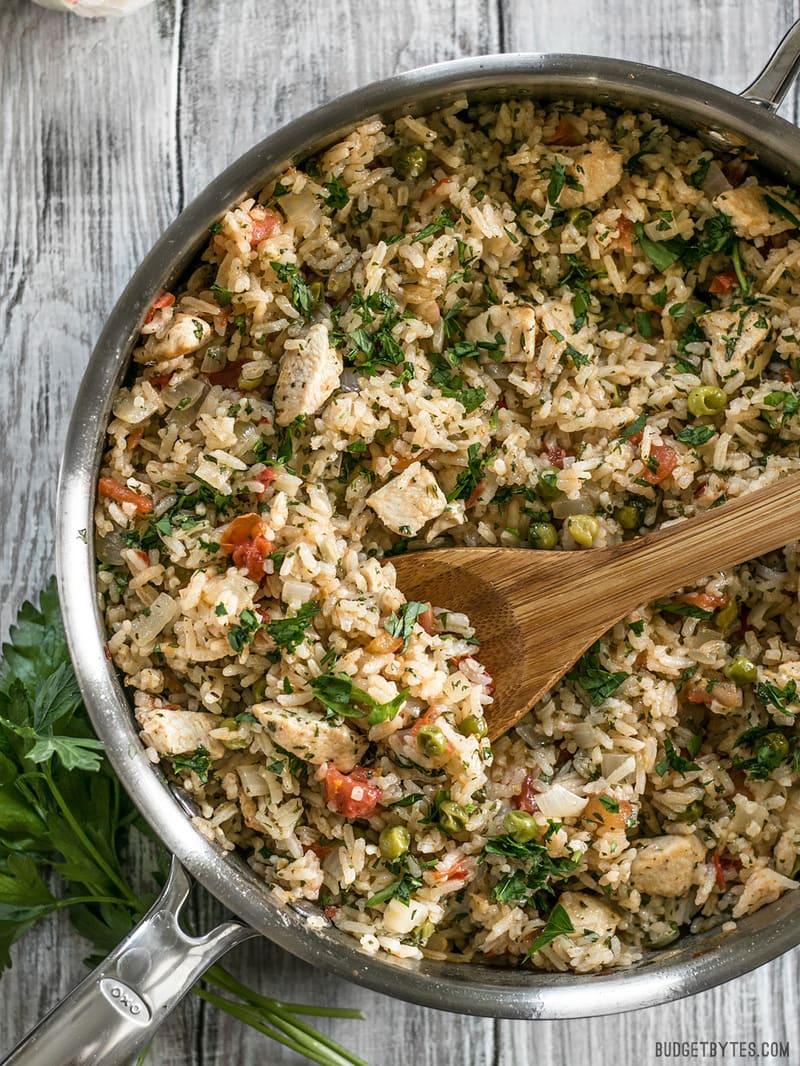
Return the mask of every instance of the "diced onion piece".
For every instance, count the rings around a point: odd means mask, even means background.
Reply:
[[[197,378],[192,378],[166,388],[161,393],[162,398],[167,406],[173,409],[177,408],[184,410],[194,405],[202,396],[206,388],[205,383]]]
[[[113,412],[116,418],[129,425],[138,425],[150,418],[158,408],[158,400],[145,396],[140,393],[134,396],[127,390],[121,390],[113,404]]]
[[[707,173],[701,187],[703,191],[710,199],[724,192],[729,190],[733,187],[717,163],[713,161],[709,164]]]
[[[342,392],[349,393],[353,392],[358,393],[361,391],[361,385],[356,371],[352,368],[345,368],[340,376],[339,389]]]
[[[632,755],[612,754],[604,754],[601,758],[601,764],[602,776],[607,779],[609,784],[616,784],[634,775],[636,770],[636,761]]]
[[[559,499],[554,501],[552,507],[554,517],[558,519],[563,519],[571,516],[580,515],[588,515],[594,513],[595,507],[591,500],[584,496],[582,496],[575,500]]]
[[[108,534],[97,539],[95,545],[96,554],[102,563],[113,566],[117,566],[123,564],[123,558],[121,553],[125,546],[120,533],[112,531]]]
[[[399,935],[407,934],[424,922],[427,916],[427,907],[415,900],[410,900],[407,904],[395,898],[389,901],[383,916],[383,923],[386,930]]]
[[[295,579],[289,578],[284,582],[282,594],[283,601],[290,607],[296,607],[308,602],[313,598],[314,592],[314,586],[308,582],[299,581]]]
[[[301,236],[311,233],[317,226],[322,216],[319,202],[312,189],[306,186],[297,194],[292,193],[281,198],[280,206],[287,218],[288,223]]]
[[[164,629],[168,625],[175,619],[180,612],[180,607],[172,597],[162,591],[150,606],[147,614],[141,612],[132,623],[132,632],[134,641],[141,647],[149,646]]]
[[[542,814],[547,818],[567,818],[576,816],[581,813],[588,803],[588,799],[580,796],[560,785],[556,784],[546,791],[537,794],[537,803]]]

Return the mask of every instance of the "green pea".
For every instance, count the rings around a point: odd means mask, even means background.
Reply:
[[[712,386],[698,386],[689,391],[687,403],[689,412],[696,417],[718,414],[727,407],[727,398],[720,388]]]
[[[459,725],[459,731],[465,736],[475,736],[480,739],[487,735],[488,728],[486,721],[482,716],[474,715],[470,715],[463,719]]]
[[[311,283],[308,287],[311,300],[312,309],[316,309],[323,303],[325,295],[325,287],[323,282],[318,280]]]
[[[438,814],[438,821],[439,825],[446,833],[451,834],[463,832],[465,830],[468,820],[468,813],[463,806],[449,800],[441,803]]]
[[[411,146],[400,150],[395,154],[393,163],[396,174],[403,179],[420,177],[425,172],[428,161],[428,154],[424,149],[418,146]]]
[[[635,504],[631,503],[622,506],[616,510],[614,516],[616,520],[622,528],[627,531],[634,531],[639,529],[642,524],[643,516],[643,509]]]
[[[385,446],[393,441],[398,436],[399,430],[398,424],[391,420],[387,427],[377,430],[375,434],[375,440],[380,444]]]
[[[714,625],[723,632],[729,629],[738,621],[739,615],[739,606],[736,600],[732,599],[714,615]]]
[[[266,687],[266,677],[259,677],[253,684],[250,689],[252,696],[252,700],[253,704],[262,702],[264,699]]]
[[[558,533],[554,524],[537,522],[531,525],[529,533],[529,540],[532,548],[544,550],[549,550],[555,548],[558,543]]]
[[[249,739],[238,737],[231,737],[230,739],[226,738],[222,738],[222,742],[226,749],[233,751],[239,750],[243,750],[249,747]],[[219,724],[218,728],[224,728],[231,732],[238,732],[239,728],[239,724],[235,718],[230,717],[222,720]]]
[[[593,218],[592,213],[583,208],[577,208],[568,211],[568,220],[578,232],[584,235],[588,232],[588,228]]]
[[[394,860],[399,858],[408,852],[411,839],[409,831],[402,825],[384,828],[379,835],[379,847],[381,855],[386,859]]]
[[[446,749],[447,743],[445,736],[437,726],[433,725],[424,725],[417,731],[417,742],[420,749],[427,757],[432,758],[443,754]]]
[[[435,925],[430,919],[426,919],[419,930],[419,940],[424,943],[428,941],[431,936],[435,933]]]
[[[750,660],[743,656],[736,656],[731,661],[724,671],[726,677],[738,685],[743,685],[755,682],[757,678],[757,666]]]
[[[563,495],[562,491],[557,487],[558,468],[551,467],[543,470],[538,474],[537,489],[538,495],[544,500],[555,500]]]
[[[504,817],[504,829],[518,844],[525,844],[538,838],[540,834],[540,828],[531,814],[520,810],[509,810]]]
[[[762,766],[768,769],[774,769],[779,766],[788,755],[790,748],[788,740],[781,732],[770,732],[761,738],[754,750],[755,757]]]
[[[689,804],[680,813],[676,815],[674,820],[685,823],[693,823],[703,816],[704,810],[704,804],[700,799]]]
[[[591,547],[600,529],[599,521],[593,516],[589,515],[575,515],[569,517],[567,521],[567,527],[570,534],[575,542],[583,547]]]

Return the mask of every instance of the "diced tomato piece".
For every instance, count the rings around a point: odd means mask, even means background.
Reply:
[[[622,214],[617,221],[617,235],[612,241],[610,246],[614,248],[619,248],[627,254],[633,254],[632,236],[634,231],[634,225],[632,221]]]
[[[686,594],[677,597],[676,602],[693,606],[698,607],[704,610],[716,610],[726,605],[729,601],[729,597],[724,594],[712,594],[699,592]]]
[[[133,451],[138,447],[144,434],[144,427],[137,427],[128,434],[126,443],[127,449]]]
[[[710,705],[714,698],[712,693],[706,688],[700,685],[688,685],[683,691],[683,695],[686,700],[695,704],[704,705]]]
[[[462,858],[447,865],[441,864],[431,870],[431,879],[436,883],[441,883],[447,881],[465,881],[469,875],[469,870]]]
[[[546,457],[551,465],[563,470],[564,460],[566,453],[562,447],[558,445],[554,445],[546,449]]]
[[[537,783],[535,775],[529,771],[523,780],[520,792],[516,796],[512,797],[511,804],[515,808],[526,812],[530,814],[536,813],[539,809],[536,797],[537,793],[541,791]]]
[[[270,486],[277,476],[274,469],[270,467],[267,467],[259,473],[254,480],[260,483],[262,486],[261,492],[265,491]]]
[[[306,853],[310,852],[316,855],[321,863],[325,858],[325,857],[333,851],[336,845],[331,844],[327,845],[324,845],[318,842],[312,844],[305,847],[304,850]]]
[[[274,544],[264,536],[265,524],[259,514],[251,513],[237,517],[231,522],[221,537],[220,544],[222,550],[231,555],[232,561],[236,567],[246,569],[250,578],[255,581],[260,581],[264,575],[264,560],[274,551]]]
[[[478,500],[485,487],[485,481],[481,480],[477,484],[466,501],[465,508],[468,509],[474,506]]]
[[[724,889],[726,884],[725,879],[724,872],[720,858],[718,854],[715,851],[712,855],[712,860],[715,870],[715,877],[717,884]]]
[[[132,503],[140,514],[150,514],[153,509],[153,501],[148,497],[132,490],[125,485],[111,478],[102,477],[98,482],[98,491],[100,496],[112,499],[120,503]]]
[[[112,654],[108,648],[107,644],[103,644],[103,650],[104,656],[108,661],[112,661]]]
[[[147,379],[152,386],[156,388],[163,388],[169,385],[172,375],[172,373],[168,374],[160,375]]]
[[[435,197],[439,200],[445,200],[450,191],[444,188],[452,182],[452,178],[448,177],[444,177],[435,182],[436,183],[424,192],[421,198],[421,202],[426,203]]]
[[[793,383],[795,379],[793,374],[791,370],[787,367],[782,367],[780,371],[780,376],[782,381],[789,384]]]
[[[213,385],[219,385],[229,388],[234,388],[238,386],[241,375],[242,368],[247,360],[241,360],[229,364],[221,370],[205,374],[206,379]]]
[[[652,445],[650,449],[650,460],[654,461],[656,465],[651,469],[649,465],[643,474],[643,479],[652,485],[658,485],[669,477],[678,462],[678,453],[668,445]]]
[[[712,281],[709,287],[709,292],[716,295],[721,295],[729,293],[737,284],[737,277],[734,271],[725,271],[715,276]]]
[[[399,473],[404,471],[415,462],[425,462],[434,453],[430,450],[423,450],[409,456],[397,456],[392,461],[392,469],[394,473]]]
[[[253,248],[279,230],[281,220],[279,215],[272,211],[265,211],[263,218],[252,218],[249,236],[249,243]]]
[[[369,783],[369,772],[362,767],[357,766],[348,774],[344,774],[332,767],[327,768],[324,784],[326,802],[331,805],[347,819],[365,818],[373,813],[382,796],[381,788]]]
[[[434,622],[432,607],[429,605],[427,610],[418,616],[417,620],[422,629],[429,635],[433,634]]]
[[[715,852],[712,855],[712,860],[715,870],[715,876],[716,882],[720,888],[725,889],[728,883],[736,880],[738,873],[742,867],[741,860],[734,856],[722,855]]]
[[[232,563],[238,568],[246,570],[251,580],[258,582],[264,577],[264,562],[274,550],[274,543],[263,537],[258,537],[253,540],[247,542],[234,548],[231,554]]]
[[[696,704],[707,705],[716,703],[723,707],[730,708],[738,706],[741,702],[741,692],[734,683],[727,681],[719,681],[705,687],[701,685],[688,685],[683,691],[683,697],[688,701]]]
[[[575,147],[586,143],[586,137],[581,131],[571,116],[567,115],[562,115],[559,119],[558,123],[550,139],[547,143],[551,145],[568,146]]]
[[[162,292],[152,303],[145,319],[145,324],[150,323],[158,310],[171,306],[175,303],[175,296],[168,292]]]
[[[329,905],[324,908],[324,914],[327,919],[331,922],[336,916],[340,908],[334,905]]]

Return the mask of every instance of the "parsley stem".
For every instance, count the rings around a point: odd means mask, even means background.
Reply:
[[[737,241],[734,245],[732,253],[732,259],[735,272],[741,289],[744,296],[749,295],[750,287],[750,282],[744,270],[741,260],[740,241]]]
[[[47,764],[43,764],[42,774],[65,820],[86,852],[114,886],[119,889],[125,902],[138,910],[139,904],[139,899],[133,892],[129,885],[106,861],[75,820],[71,811],[55,782]]]
[[[262,996],[240,982],[221,965],[215,965],[208,970],[203,980],[238,996],[254,1006],[262,1006],[268,1009],[278,1009],[293,1013],[314,1016],[345,1018],[363,1020],[364,1016],[360,1010],[341,1008],[325,1008],[289,1003]]]
[[[266,1035],[303,1055],[320,1066],[369,1066],[332,1041],[295,1019],[289,1020],[273,1010],[260,1012],[251,1006],[234,1002],[202,988],[195,988],[196,993],[207,1002],[221,1009]]]

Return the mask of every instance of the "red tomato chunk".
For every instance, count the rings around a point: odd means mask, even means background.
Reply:
[[[350,774],[344,774],[332,767],[328,768],[324,782],[326,802],[331,805],[346,818],[350,820],[367,817],[372,814],[382,796],[380,788],[369,783],[369,772],[362,767],[356,766]]]

